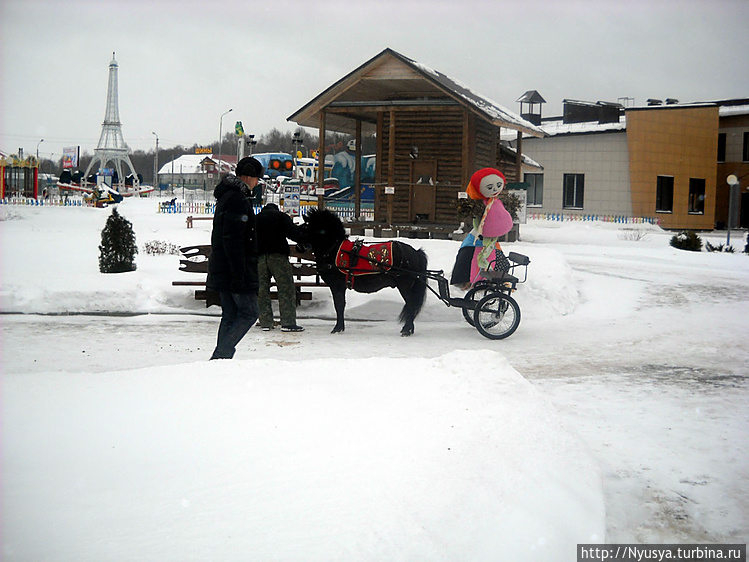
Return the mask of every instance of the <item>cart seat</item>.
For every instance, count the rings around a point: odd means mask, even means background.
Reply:
[[[515,284],[519,282],[518,278],[504,271],[488,270],[481,269],[479,272],[482,277],[498,282],[509,282]]]

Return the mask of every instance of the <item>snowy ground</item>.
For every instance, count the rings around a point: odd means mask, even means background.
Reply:
[[[430,294],[412,338],[400,338],[395,320],[401,304],[396,291],[349,296],[347,332],[331,336],[333,312],[328,291],[322,289],[298,311],[304,334],[250,331],[232,362],[209,363],[219,312],[193,300],[190,288],[171,287],[171,281],[190,277],[177,271],[178,257],[138,255],[136,273],[100,275],[97,248],[108,210],[3,206],[0,210],[1,303],[3,558],[9,560],[498,560],[574,560],[576,542],[747,542],[749,525],[749,401],[747,333],[749,314],[749,259],[745,254],[685,253],[667,245],[671,234],[647,226],[647,237],[636,242],[617,224],[533,222],[521,228],[522,240],[505,248],[531,256],[528,282],[515,293],[523,314],[519,330],[507,340],[489,341],[464,322],[459,309],[448,308]],[[139,245],[157,239],[182,246],[208,242],[210,222],[186,230],[183,215],[158,215],[156,199],[124,201],[119,212],[133,222]],[[431,268],[450,269],[459,244],[450,241],[410,240],[427,251]],[[725,242],[725,234],[705,235],[714,244]],[[733,244],[743,249],[743,237],[734,231]]]

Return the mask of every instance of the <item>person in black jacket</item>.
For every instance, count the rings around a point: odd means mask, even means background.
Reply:
[[[266,331],[273,328],[273,316],[270,291],[271,275],[275,280],[278,291],[278,298],[281,326],[281,330],[287,332],[302,332],[304,328],[296,324],[296,291],[289,256],[289,245],[287,239],[298,241],[299,229],[293,222],[290,216],[280,211],[277,205],[269,202],[256,217],[258,243],[259,301],[259,321],[262,329]]]
[[[210,359],[231,359],[235,354],[236,346],[258,319],[258,279],[255,219],[251,199],[251,192],[263,174],[263,168],[259,161],[251,157],[245,157],[238,162],[235,175],[227,175],[221,179],[214,192],[217,201],[214,214],[207,282],[207,288],[218,292],[221,300],[222,314],[218,332],[217,345]]]

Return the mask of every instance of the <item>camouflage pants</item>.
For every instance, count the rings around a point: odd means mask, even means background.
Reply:
[[[266,254],[259,256],[258,261],[259,287],[258,298],[260,326],[269,327],[273,326],[273,316],[270,293],[271,276],[275,280],[278,292],[278,297],[281,326],[296,326],[296,292],[292,272],[292,267],[287,256],[280,254]]]

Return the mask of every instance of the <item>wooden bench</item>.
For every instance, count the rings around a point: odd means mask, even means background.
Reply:
[[[195,290],[195,300],[206,300],[206,308],[215,304],[220,306],[219,294],[206,288],[206,280],[208,269],[208,261],[211,251],[211,245],[200,245],[179,248],[184,258],[180,260],[179,270],[188,273],[196,273],[206,275],[202,280],[173,281],[172,286],[186,286],[203,287]],[[320,277],[317,271],[314,257],[310,251],[302,253],[298,252],[295,245],[289,245],[290,255],[292,268],[295,281],[297,306],[303,300],[312,300],[312,293],[308,291],[303,291],[303,288],[326,286]],[[271,299],[278,299],[277,291],[271,291]],[[273,281],[270,286],[276,287]]]
[[[193,223],[194,221],[205,220],[213,220],[213,216],[193,216],[191,215],[186,218],[186,226],[188,229],[193,228]]]

